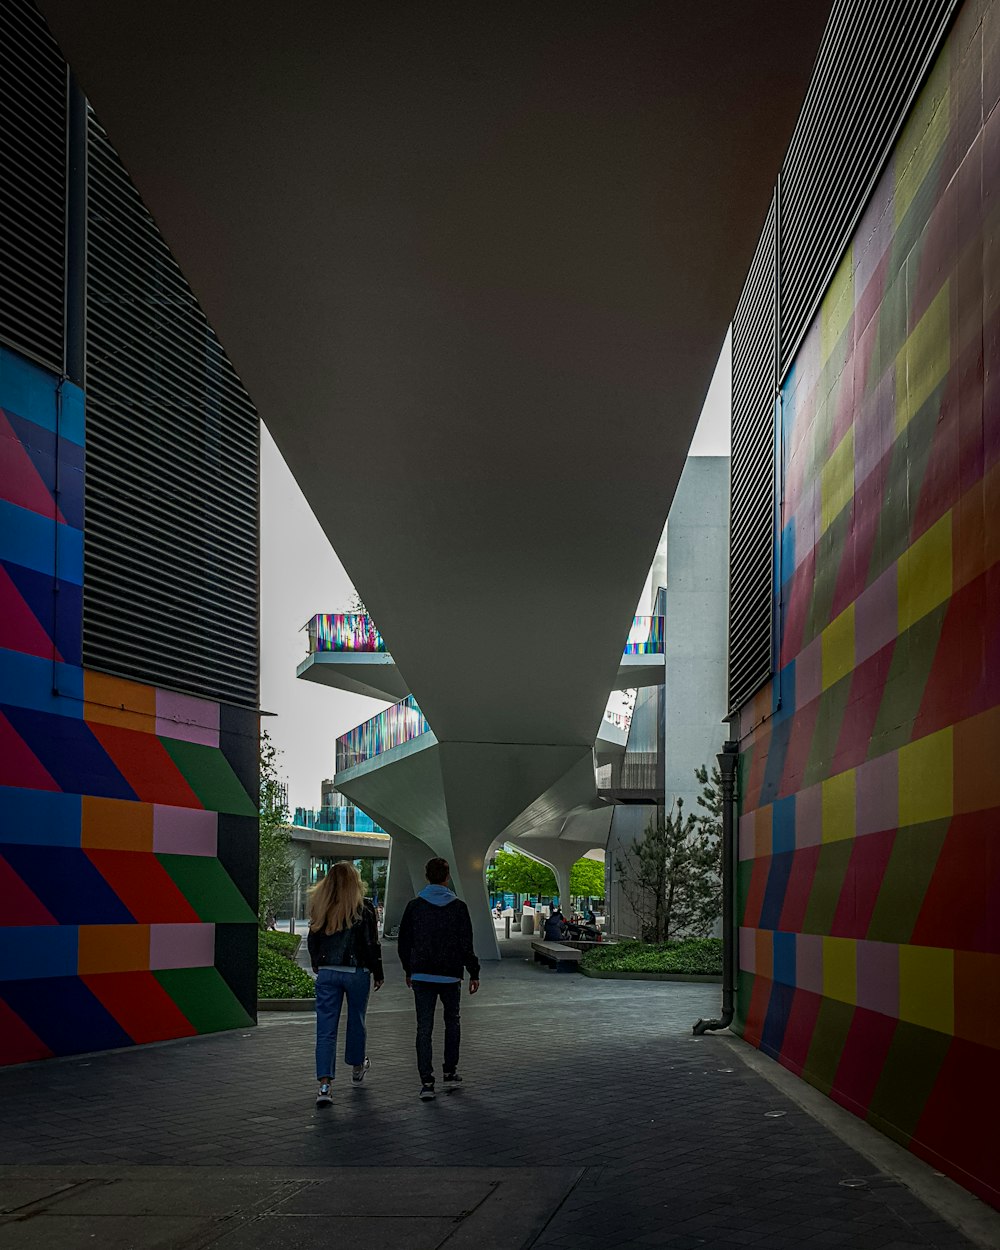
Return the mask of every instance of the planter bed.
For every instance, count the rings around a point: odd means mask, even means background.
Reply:
[[[670,972],[652,972],[591,969],[581,964],[578,970],[584,975],[597,979],[699,983],[722,984],[722,975]]]
[[[315,998],[268,998],[258,1000],[257,1005],[258,1012],[265,1011],[274,1011],[311,1012],[315,1010]]]

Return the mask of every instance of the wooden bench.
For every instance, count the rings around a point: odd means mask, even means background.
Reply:
[[[583,952],[566,943],[541,941],[533,941],[532,946],[535,961],[552,967],[559,972],[572,972],[577,970]]]

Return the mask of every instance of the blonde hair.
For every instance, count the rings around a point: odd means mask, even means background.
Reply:
[[[340,862],[335,864],[324,878],[309,890],[310,929],[328,934],[335,933],[350,927],[360,919],[364,906],[364,892],[361,877],[355,866],[348,862]]]

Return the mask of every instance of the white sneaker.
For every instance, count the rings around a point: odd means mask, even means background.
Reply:
[[[365,1076],[371,1066],[370,1059],[366,1057],[362,1065],[354,1067],[352,1078],[352,1084],[357,1085],[362,1084]]]
[[[332,1105],[331,1082],[322,1082],[319,1086],[316,1098],[316,1107]]]

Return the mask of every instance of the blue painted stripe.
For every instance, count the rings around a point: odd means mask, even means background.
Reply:
[[[0,927],[0,981],[11,981],[42,977],[75,976],[77,972],[78,952],[78,927],[69,925],[28,926]],[[54,1011],[61,1009],[54,1003]]]
[[[55,521],[0,499],[0,558],[45,573],[52,573],[55,561]],[[63,580],[81,585],[83,581],[83,532],[68,525],[60,525],[58,539],[58,574]]]
[[[83,850],[74,848],[5,843],[2,854],[12,868],[62,926],[82,925],[135,924],[135,919]]]
[[[128,1035],[77,975],[58,978],[0,982],[0,996],[36,1035],[56,1054],[78,1054],[85,1051],[120,1048],[133,1044],[133,1039]]]
[[[82,668],[41,658],[10,650],[0,649],[0,686],[5,704],[34,709],[54,715],[82,719],[84,686]],[[53,693],[54,684],[59,694]]]
[[[82,801],[79,795],[0,786],[0,843],[11,843],[74,847],[78,848],[81,843],[81,815]]]
[[[65,382],[62,387],[61,412],[57,407],[58,376],[6,349],[0,349],[0,406],[55,433],[58,424],[60,436],[82,446],[85,438],[85,403],[83,391],[72,383]]]

